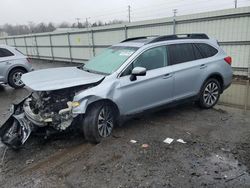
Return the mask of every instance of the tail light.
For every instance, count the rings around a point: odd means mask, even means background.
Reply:
[[[31,59],[30,58],[26,58],[29,63],[31,63]]]
[[[228,56],[224,58],[225,62],[229,64],[230,66],[232,63],[232,58],[229,56]]]

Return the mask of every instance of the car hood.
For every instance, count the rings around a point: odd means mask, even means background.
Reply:
[[[24,74],[21,79],[22,79],[23,83],[30,88],[35,91],[46,91],[55,90],[72,87],[76,86],[85,85],[98,82],[106,76],[87,72],[80,69],[76,67],[63,67],[61,68],[57,68],[45,69],[32,72]]]

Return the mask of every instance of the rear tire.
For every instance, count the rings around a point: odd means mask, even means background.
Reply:
[[[87,110],[87,111],[83,120],[83,129],[84,135],[86,140],[92,143],[96,144],[106,137],[110,136],[113,130],[115,123],[116,118],[116,114],[114,109],[112,105],[109,104],[104,102],[99,102],[101,103],[96,103],[90,106]]]
[[[199,99],[198,103],[201,108],[207,109],[211,108],[215,105],[216,105],[219,99],[221,91],[221,86],[218,80],[213,78],[210,78],[204,83],[201,90]]]
[[[22,69],[16,68],[17,69],[13,69],[10,73],[8,77],[8,84],[13,88],[17,89],[22,88],[24,87],[24,83],[21,81],[21,77],[25,72],[26,74],[26,71]]]

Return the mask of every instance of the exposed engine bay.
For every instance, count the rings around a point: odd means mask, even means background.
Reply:
[[[73,119],[72,114],[71,116],[72,102],[74,96],[74,92],[73,92],[68,89],[63,89],[65,90],[60,90],[48,92],[36,92],[32,93],[32,95],[24,101],[23,106],[24,113],[27,118],[34,124],[40,127],[49,126],[51,126],[58,130],[65,130],[71,123]]]
[[[78,87],[62,89],[58,90],[50,91],[41,91],[32,93],[20,103],[16,105],[13,105],[12,112],[11,116],[1,128],[0,135],[2,139],[2,142],[12,148],[16,149],[26,141],[32,132],[34,132],[41,128],[53,129],[54,132],[61,132],[66,130],[72,123],[74,119],[72,113],[72,104],[73,98],[78,91],[83,90],[87,88],[87,86],[78,86]]]

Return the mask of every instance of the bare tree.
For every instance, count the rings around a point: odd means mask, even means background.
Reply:
[[[58,27],[59,28],[71,28],[72,27],[71,24],[70,24],[67,22],[63,22],[59,24]]]
[[[63,22],[59,24],[58,25],[57,27],[52,23],[51,22],[47,24],[42,22],[38,24],[36,24],[33,22],[28,22],[28,24],[24,25],[15,25],[7,24],[0,26],[0,31],[3,31],[9,34],[10,35],[20,35],[25,34],[36,33],[51,32],[55,30],[57,28],[87,28],[87,26],[94,27],[102,26],[104,25],[119,24],[124,22],[124,21],[114,19],[116,20],[109,21],[107,22],[97,21],[93,23],[89,23],[85,22],[84,23],[78,22],[80,23],[75,23],[71,24],[67,22]]]

